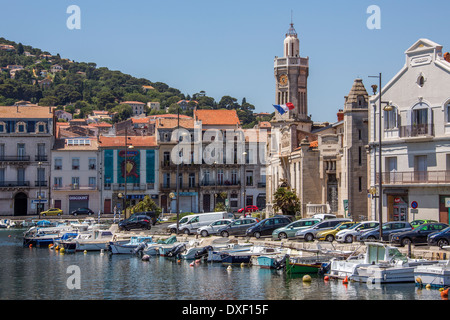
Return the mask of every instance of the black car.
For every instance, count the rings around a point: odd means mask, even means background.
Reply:
[[[118,225],[120,231],[121,230],[126,230],[128,231],[132,229],[145,229],[149,230],[151,229],[152,221],[151,217],[147,215],[139,215],[135,214],[130,217],[130,218],[120,221]]]
[[[288,217],[284,216],[274,216],[276,217],[271,217],[263,220],[258,223],[247,229],[246,236],[253,236],[257,238],[267,235],[271,235],[274,230],[285,226],[292,222]]]
[[[409,231],[413,229],[409,222],[394,221],[392,222],[387,222],[382,225],[382,241],[389,241],[391,234],[407,231]],[[379,228],[375,228],[377,229],[372,229],[361,234],[360,241],[368,241],[379,240]]]
[[[79,208],[75,210],[70,213],[70,214],[75,216],[80,215],[90,215],[94,214],[94,211],[90,210],[92,209],[86,208]]]
[[[156,223],[158,218],[158,214],[156,212],[152,211],[143,211],[145,212],[140,212],[132,214],[130,217],[130,218],[136,216],[146,216],[151,220],[151,224],[154,226]]]
[[[245,235],[248,228],[254,225],[259,222],[259,220],[255,218],[245,218],[241,219],[238,219],[218,230],[218,234],[219,234],[223,237],[227,237],[230,235]]]
[[[448,227],[448,225],[443,223],[430,223],[426,224],[423,224],[412,230],[393,234],[391,236],[390,242],[393,244],[397,244],[401,246],[406,246],[410,244],[410,243],[415,244],[427,244],[427,239],[429,234],[440,231]]]
[[[450,243],[450,227],[449,227],[439,231],[435,232],[428,235],[427,241],[428,245],[433,246],[437,245],[438,246],[442,248],[444,246],[448,246]]]

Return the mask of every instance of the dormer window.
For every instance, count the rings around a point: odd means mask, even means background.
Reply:
[[[6,131],[6,123],[2,121],[0,123],[0,133],[5,133]]]
[[[38,122],[36,125],[36,133],[46,133],[46,124],[43,122]]]
[[[22,121],[21,121],[16,124],[16,133],[26,133],[26,123]]]

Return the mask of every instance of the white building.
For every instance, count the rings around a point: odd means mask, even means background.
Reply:
[[[0,215],[8,215],[21,216],[38,214],[40,210],[47,210],[48,208],[50,190],[48,182],[50,174],[50,152],[53,142],[55,116],[52,107],[45,107],[26,105],[18,105],[14,106],[0,106]]]
[[[432,219],[449,224],[450,190],[450,59],[445,59],[449,54],[442,54],[442,46],[427,39],[420,39],[406,51],[406,64],[381,90],[381,108],[382,156],[381,160],[382,184],[382,221],[411,221],[415,219]],[[369,186],[375,191],[379,181],[376,177],[379,170],[378,146],[380,129],[378,124],[380,115],[379,106],[379,93],[370,98],[369,106],[370,118],[369,130],[370,134],[369,144],[370,170]],[[377,198],[369,202],[372,218],[378,218]],[[392,110],[385,110],[386,105],[392,106]]]
[[[125,104],[129,105],[132,109],[133,113],[133,116],[138,116],[142,114],[145,114],[145,108],[146,104],[138,101],[125,101],[120,104]]]
[[[52,188],[51,202],[53,207],[62,209],[64,214],[68,214],[74,210],[81,208],[88,208],[92,210],[96,213],[100,210],[101,205],[100,201],[99,184],[99,162],[97,138],[88,137],[71,137],[69,138],[56,139],[52,152],[51,177],[51,190]]]

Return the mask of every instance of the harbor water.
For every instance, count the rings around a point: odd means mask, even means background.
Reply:
[[[23,248],[22,243],[23,230],[11,229],[2,229],[0,233],[0,300],[7,300],[394,300],[441,300],[440,292],[435,289],[419,289],[414,283],[382,285],[378,287],[369,287],[365,284],[352,282],[345,284],[336,280],[324,281],[323,276],[313,275],[311,282],[303,282],[303,275],[290,276],[281,271],[264,269],[254,266],[233,266],[231,270],[219,263],[202,263],[194,266],[190,265],[191,261],[182,261],[161,257],[151,257],[149,261],[143,261],[136,255],[113,255],[107,252],[102,255],[98,252],[63,254],[58,251],[45,248]]]

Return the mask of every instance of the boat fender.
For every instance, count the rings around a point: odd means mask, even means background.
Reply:
[[[449,288],[446,289],[442,291],[441,291],[440,295],[441,293],[441,297],[448,297],[448,294]]]
[[[348,277],[346,276],[343,280],[343,284],[348,284]]]
[[[431,284],[427,284],[426,287],[426,289],[429,289],[427,290],[431,289]]]
[[[192,268],[194,266],[194,262],[191,262],[190,265]]]
[[[422,279],[419,277],[416,278],[416,283],[420,285],[422,285]]]
[[[324,281],[328,281],[329,280],[329,276],[325,276],[324,279]]]
[[[245,265],[246,264],[242,262],[240,265],[240,266],[242,269]]]
[[[32,248],[32,244],[31,245],[30,243],[29,248]]]
[[[199,260],[198,258],[196,261],[195,259],[195,264],[200,264],[201,262],[200,258]]]
[[[149,261],[150,260],[150,256],[149,255],[145,255],[142,257],[142,261]]]
[[[311,282],[311,276],[309,275],[304,275],[302,279],[304,283],[305,282]]]
[[[82,253],[87,254],[87,250],[83,250],[85,251]]]
[[[63,249],[62,247],[60,250],[60,253],[64,253],[65,251],[64,247]]]
[[[231,265],[230,267],[229,265],[227,268],[227,271],[231,271],[232,269]]]

